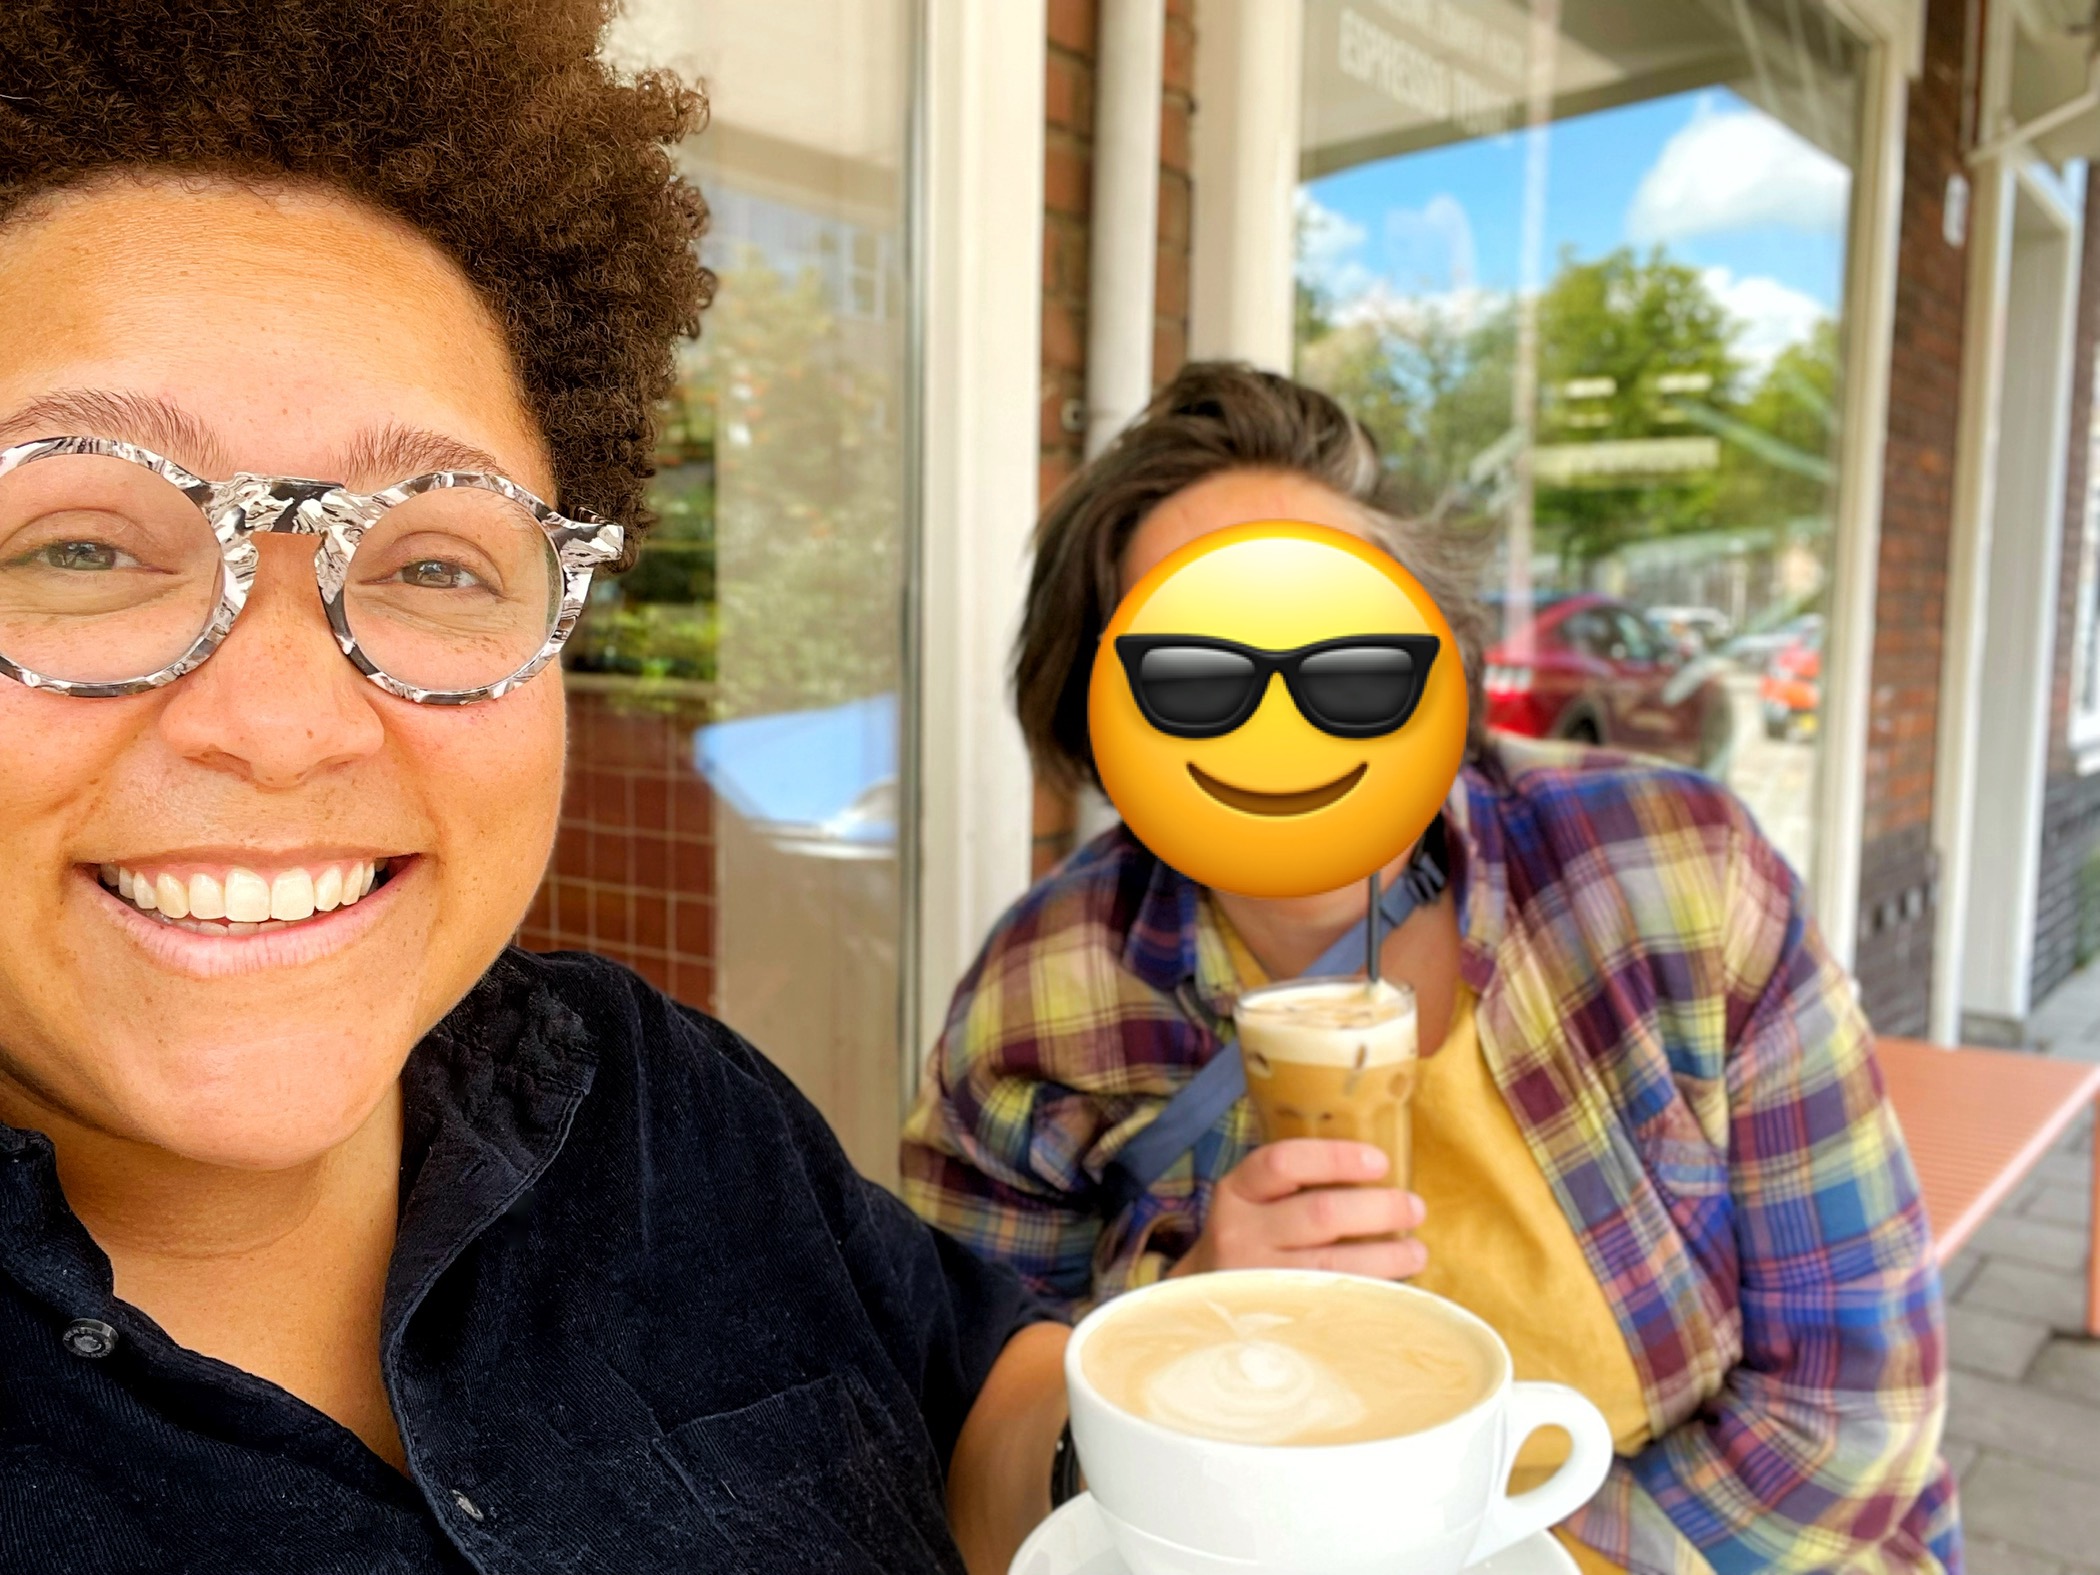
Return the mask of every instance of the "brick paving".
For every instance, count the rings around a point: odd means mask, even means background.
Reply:
[[[2100,1342],[2082,1337],[2092,1135],[2089,1121],[2069,1136],[1948,1269],[1951,1404],[1945,1452],[1959,1475],[1971,1575],[2100,1575]],[[2073,976],[2042,1005],[2029,1026],[2030,1043],[2052,1055],[2100,1062],[2100,965]]]

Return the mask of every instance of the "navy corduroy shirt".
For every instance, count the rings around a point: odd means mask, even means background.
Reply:
[[[126,1575],[135,1572],[577,1575],[692,1571],[832,1575],[961,1570],[945,1522],[942,1478],[967,1411],[1009,1335],[1042,1313],[1008,1272],[983,1264],[852,1171],[822,1120],[779,1072],[733,1034],[602,960],[509,952],[413,1054],[404,1073],[406,1117],[401,1215],[386,1293],[381,1357],[410,1470],[404,1479],[340,1425],[271,1383],[181,1347],[113,1293],[109,1262],[65,1204],[46,1139],[0,1125],[0,1573]]]

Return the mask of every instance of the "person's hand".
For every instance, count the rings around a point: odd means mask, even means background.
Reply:
[[[1287,1139],[1256,1148],[1217,1185],[1201,1238],[1170,1272],[1174,1276],[1230,1269],[1291,1268],[1328,1270],[1399,1280],[1418,1274],[1427,1262],[1426,1247],[1411,1237],[1391,1238],[1419,1227],[1426,1211],[1419,1196],[1376,1184],[1390,1166],[1384,1152],[1369,1144],[1319,1139]]]

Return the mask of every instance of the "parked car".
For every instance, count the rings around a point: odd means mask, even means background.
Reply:
[[[1774,741],[1812,736],[1818,724],[1820,693],[1820,662],[1823,638],[1821,623],[1773,653],[1759,687],[1765,734]]]
[[[1532,618],[1488,650],[1484,677],[1489,725],[1525,736],[1566,739],[1654,755],[1718,774],[1724,766],[1734,737],[1733,706],[1714,660],[1689,658],[1633,605],[1597,594],[1537,597]]]
[[[1811,634],[1820,639],[1824,621],[1821,614],[1807,612],[1771,627],[1747,632],[1730,640],[1723,646],[1721,654],[1752,672],[1764,672],[1773,655]]]
[[[1727,616],[1712,607],[1683,605],[1679,606],[1649,606],[1644,610],[1651,623],[1675,640],[1688,656],[1704,656],[1720,646],[1729,638],[1731,626]]]

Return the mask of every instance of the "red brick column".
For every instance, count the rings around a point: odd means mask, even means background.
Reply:
[[[1089,229],[1098,0],[1049,0],[1046,76],[1046,137],[1041,400],[1040,498],[1046,502],[1078,470],[1084,455]],[[1190,143],[1196,37],[1195,0],[1168,0],[1161,101],[1160,176],[1153,367],[1155,385],[1172,376],[1187,359],[1192,190]],[[1074,806],[1070,795],[1039,783],[1034,802],[1034,870],[1040,876],[1071,851],[1074,839]]]
[[[1870,698],[1857,963],[1864,1005],[1879,1032],[1903,1034],[1924,1032],[1929,1011],[1938,865],[1931,835],[1941,652],[1961,387],[1966,253],[1943,238],[1943,208],[1948,179],[1961,170],[1964,8],[1960,0],[1930,0],[1924,70],[1910,89]]]

